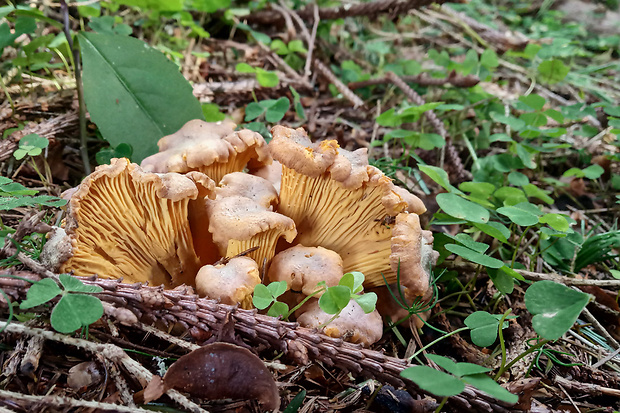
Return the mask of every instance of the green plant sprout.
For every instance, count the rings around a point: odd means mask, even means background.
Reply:
[[[550,349],[543,346],[536,349],[536,355],[532,361],[526,373],[528,377],[534,366],[546,374],[548,374],[551,369],[554,365],[558,365],[564,367],[580,366],[584,364],[580,363],[567,363],[563,362],[556,357],[556,355],[574,356],[573,354],[566,352],[562,352],[558,350]],[[539,344],[541,341],[540,337],[537,337],[530,339],[526,342],[529,347],[533,347]],[[539,364],[541,357],[546,357],[548,361],[544,369]]]
[[[319,307],[328,314],[333,314],[332,318],[322,325],[322,327],[332,322],[342,311],[349,303],[352,298],[358,303],[365,313],[369,313],[375,310],[377,298],[375,293],[360,294],[363,290],[364,275],[360,272],[351,272],[343,275],[337,286],[327,287],[324,281],[317,284],[317,290],[307,296],[298,304],[290,310],[287,304],[276,300],[287,291],[287,285],[286,281],[273,282],[266,286],[263,284],[259,284],[255,287],[253,297],[253,303],[255,307],[261,310],[268,309],[267,315],[277,317],[281,317],[286,320],[298,309],[302,307],[308,300],[320,293],[323,293],[319,300]]]
[[[274,87],[279,84],[279,80],[278,76],[276,72],[270,71],[260,68],[255,68],[246,63],[240,63],[236,65],[236,71],[240,73],[248,73],[255,74],[257,80],[260,86],[265,87]]]
[[[52,279],[46,278],[34,283],[27,292],[27,298],[20,305],[20,309],[29,309],[46,303],[60,295],[60,299],[52,311],[50,321],[53,328],[60,333],[69,334],[80,328],[86,331],[87,327],[101,318],[103,314],[103,305],[98,298],[89,294],[98,293],[103,291],[102,287],[86,285],[76,278],[66,274],[60,274],[59,278],[62,288]]]
[[[402,371],[399,375],[412,381],[422,389],[443,398],[440,404],[435,411],[440,412],[449,397],[459,394],[465,390],[465,385],[468,384],[489,395],[499,400],[513,404],[518,401],[518,396],[509,392],[501,386],[485,373],[491,372],[491,369],[470,363],[456,363],[446,357],[432,354],[428,354],[427,358],[438,365],[447,372],[443,372],[427,366],[412,366]]]

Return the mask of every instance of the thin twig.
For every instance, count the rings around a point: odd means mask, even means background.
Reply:
[[[337,88],[340,93],[352,103],[355,108],[364,106],[364,102],[339,79],[333,74],[331,70],[320,61],[317,59],[313,60],[315,69]]]
[[[61,0],[61,10],[63,17],[63,29],[74,59],[76,82],[78,96],[79,114],[80,136],[80,151],[84,167],[85,174],[88,175],[91,173],[90,162],[88,154],[86,119],[86,113],[81,72],[81,67],[80,54],[79,50],[75,47],[71,34],[69,18],[69,12],[67,4],[65,0]]]

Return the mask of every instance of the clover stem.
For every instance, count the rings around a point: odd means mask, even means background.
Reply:
[[[436,407],[435,413],[439,413],[447,401],[448,400],[448,396],[447,396],[445,397],[444,397],[437,408]]]
[[[516,357],[511,362],[506,365],[502,364],[497,374],[495,375],[494,380],[496,380],[503,375],[504,372],[508,370],[517,362],[529,354],[551,341],[552,340],[544,339],[524,352],[520,354]]]
[[[514,266],[518,251],[519,251],[519,247],[525,235],[529,229],[530,227],[528,226],[526,227],[525,227],[515,247],[512,258],[510,268],[514,270]]]
[[[503,324],[507,316],[513,311],[510,307],[503,315],[499,322],[498,329],[498,333],[500,341],[501,353],[502,358],[501,365],[503,367],[506,363],[506,352],[505,343],[503,335]],[[500,369],[501,371],[501,366]]]
[[[440,341],[446,338],[461,332],[464,331],[469,330],[469,327],[463,327],[458,329],[444,335],[438,338],[421,348],[408,358],[408,360],[411,360],[423,351]]]
[[[308,300],[316,295],[321,292],[324,292],[326,289],[326,287],[322,287],[304,298],[303,300],[289,311],[285,318],[288,319],[291,315],[305,304]]]

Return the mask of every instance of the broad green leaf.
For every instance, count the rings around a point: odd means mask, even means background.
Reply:
[[[428,354],[426,357],[431,360],[444,369],[448,372],[455,375],[455,376],[460,377],[467,375],[489,372],[491,369],[478,365],[464,362],[456,363],[446,357],[434,354]]]
[[[82,327],[88,326],[100,319],[103,314],[103,306],[100,300],[93,296],[81,294],[66,294],[60,300],[52,312],[50,320],[53,328],[57,331],[61,333],[69,334]]]
[[[382,126],[391,127],[395,127],[399,126],[404,122],[400,118],[396,113],[395,108],[392,108],[379,115],[376,119],[376,123]]]
[[[307,53],[307,50],[304,46],[303,42],[301,40],[297,39],[289,42],[288,46],[288,50],[292,52]]]
[[[550,205],[554,204],[554,199],[548,195],[549,192],[541,189],[534,185],[530,183],[523,186],[523,189],[528,197],[532,197],[537,198]]]
[[[620,279],[620,271],[618,270],[609,269],[610,273],[615,279]]]
[[[262,310],[266,308],[273,303],[274,299],[272,294],[267,287],[263,284],[257,284],[254,289],[253,298],[253,305],[257,308]]]
[[[280,316],[284,317],[288,314],[289,310],[289,309],[288,305],[282,302],[277,302],[277,301],[273,303],[273,304],[269,309],[267,313],[267,315],[271,316],[272,317],[280,317]]]
[[[597,164],[596,164],[586,167],[588,168],[583,169],[584,176],[589,179],[597,179],[602,176],[605,171],[604,168]]]
[[[501,293],[506,294],[511,294],[514,289],[514,278],[507,274],[503,269],[508,267],[504,266],[499,269],[485,268],[494,285]]]
[[[20,309],[27,309],[38,306],[47,302],[55,297],[63,291],[59,287],[51,278],[45,278],[36,282],[28,289],[26,300],[22,301],[20,305]]]
[[[277,73],[270,71],[265,70],[261,68],[256,68],[256,78],[259,84],[263,87],[276,87],[279,83],[279,79]]]
[[[267,111],[265,115],[265,119],[267,122],[274,123],[279,122],[284,117],[290,106],[289,98],[285,97],[282,97],[277,100],[274,103]]]
[[[486,224],[480,223],[474,223],[474,226],[486,234],[506,244],[508,238],[510,237],[510,232],[508,228],[504,225],[498,222],[494,221],[490,221]]]
[[[536,111],[540,111],[544,106],[546,99],[537,94],[530,94],[526,96],[521,96],[520,95],[519,100],[527,105],[532,109]]]
[[[447,357],[439,355],[433,354],[427,354],[426,357],[448,372],[452,374],[457,370],[456,363]]]
[[[373,292],[369,292],[371,293],[367,293],[360,295],[356,295],[353,297],[354,299],[366,314],[370,313],[375,310],[378,296]]]
[[[471,236],[461,233],[452,238],[465,246],[478,252],[483,253],[487,251],[489,247],[489,245],[482,243],[474,241]]]
[[[256,102],[250,102],[246,107],[245,112],[245,116],[244,120],[247,122],[255,119],[261,116],[266,110],[260,103]]]
[[[494,50],[490,49],[485,49],[485,51],[481,54],[480,59],[480,64],[481,64],[487,68],[494,68],[498,66],[499,64],[498,58]]]
[[[529,169],[533,169],[536,168],[536,164],[534,163],[532,158],[533,158],[532,154],[527,150],[525,145],[519,143],[517,144],[516,145],[516,149],[517,155],[519,158],[523,163],[525,167]]]
[[[493,194],[495,198],[501,201],[506,206],[514,205],[523,202],[527,202],[527,198],[523,190],[513,187],[501,187]]]
[[[463,320],[465,325],[470,328],[471,339],[474,344],[481,347],[488,347],[495,343],[498,333],[499,320],[495,317],[487,312],[483,311],[476,311]]]
[[[546,60],[540,63],[538,67],[538,72],[540,76],[540,80],[546,83],[551,84],[557,83],[563,80],[569,72],[570,70],[561,60],[555,59],[550,60]]]
[[[454,244],[448,244],[444,246],[447,250],[475,263],[482,265],[486,267],[495,268],[501,268],[504,264],[502,261],[473,250],[469,248]]]
[[[485,200],[488,199],[495,190],[495,186],[491,183],[485,182],[464,182],[459,185],[459,189],[465,192],[469,192],[472,197]]]
[[[226,9],[230,7],[231,0],[191,0],[191,8],[195,10],[208,13],[212,13],[218,10],[222,9]]]
[[[270,294],[271,294],[273,298],[276,298],[280,296],[286,292],[288,287],[286,281],[280,281],[278,282],[271,282],[268,286],[267,284],[267,288]]]
[[[497,212],[507,217],[516,224],[522,226],[529,226],[536,225],[539,221],[539,216],[543,214],[536,206],[528,202],[524,202],[511,206],[497,208]]]
[[[304,121],[307,119],[301,101],[301,97],[297,91],[291,86],[289,86],[289,88],[293,96],[294,100],[294,105],[295,111],[297,115],[300,119]]]
[[[518,131],[525,127],[525,122],[511,115],[507,116],[496,112],[491,112],[490,117],[497,122],[510,126],[514,131]]]
[[[365,278],[362,272],[353,271],[343,275],[338,284],[349,287],[353,294],[357,294],[363,290],[363,283]]]
[[[444,212],[454,217],[465,219],[472,222],[487,223],[490,215],[487,209],[473,202],[464,199],[456,194],[448,193],[442,193],[437,195],[436,199],[438,204]]]
[[[471,385],[481,391],[499,400],[509,403],[514,404],[518,402],[519,398],[518,396],[509,392],[490,377],[483,373],[478,374],[468,375],[463,377],[463,381]]]
[[[447,172],[441,168],[433,166],[425,165],[419,165],[418,169],[427,175],[435,182],[441,186],[448,191],[458,193],[462,193],[451,185],[449,179]]]
[[[426,366],[413,366],[403,370],[400,374],[401,376],[412,381],[423,390],[430,392],[436,396],[443,397],[453,396],[461,393],[465,388],[464,383],[456,377],[451,375]]]
[[[235,66],[235,70],[238,72],[243,73],[256,73],[256,69],[248,64],[246,63],[239,63]]]
[[[325,312],[329,314],[336,314],[347,306],[351,298],[351,291],[348,287],[339,285],[337,286],[329,287],[321,296],[319,300],[319,305],[321,309]]]
[[[525,296],[526,309],[535,316],[531,319],[534,330],[542,337],[551,340],[557,340],[570,329],[578,317],[589,301],[590,297],[589,295],[557,283],[544,280],[533,283],[527,290]]]
[[[112,158],[126,158],[130,159],[133,152],[133,148],[130,145],[122,143],[115,148],[107,147],[108,148],[103,148],[99,151],[97,153],[95,157],[98,164],[101,165],[110,163]]]
[[[204,119],[200,104],[193,94],[192,87],[181,74],[178,67],[163,55],[140,40],[125,36],[81,32],[78,36],[83,60],[83,77],[85,101],[92,120],[96,123],[103,137],[115,147],[122,143],[130,144],[134,150],[132,161],[139,163],[147,156],[158,152],[157,142],[162,137],[176,132],[188,121],[194,119]]]
[[[525,175],[522,173],[516,171],[512,171],[508,176],[508,180],[512,185],[519,186],[523,186],[529,184],[529,178]]]
[[[217,122],[225,119],[226,115],[220,111],[219,106],[214,103],[205,103],[201,105],[204,118],[208,122]]]
[[[555,230],[557,231],[566,232],[569,228],[569,223],[563,215],[555,213],[547,213],[539,218],[539,222],[542,223],[547,224]]]
[[[102,287],[96,286],[83,284],[80,280],[70,275],[66,274],[60,274],[59,279],[64,289],[69,292],[94,293],[98,293],[103,291]]]
[[[532,113],[524,113],[520,115],[519,119],[523,120],[526,124],[531,126],[538,127],[545,126],[547,123],[547,116],[539,112]]]

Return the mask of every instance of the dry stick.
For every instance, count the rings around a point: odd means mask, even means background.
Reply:
[[[172,290],[164,290],[160,287],[150,287],[139,284],[125,284],[117,280],[110,280],[91,278],[80,278],[86,285],[96,285],[102,288],[104,292],[96,294],[102,301],[118,308],[123,308],[149,320],[174,324],[179,323],[189,329],[193,327],[207,331],[215,329],[232,317],[236,333],[256,345],[262,344],[283,352],[292,360],[298,364],[304,365],[313,360],[335,367],[358,376],[373,378],[398,386],[406,386],[413,392],[420,394],[420,390],[412,383],[400,377],[400,372],[411,365],[405,360],[400,359],[325,335],[313,330],[301,327],[296,323],[281,321],[269,316],[257,314],[255,310],[244,310],[199,297],[192,293],[188,293],[188,288],[183,286]],[[451,397],[449,403],[461,411],[483,411],[506,412],[511,410],[506,405],[480,392],[472,387],[467,386],[466,390],[458,396]],[[7,278],[0,278],[0,287],[15,299],[24,299],[30,284],[24,281]],[[0,298],[0,305],[6,304]]]
[[[100,355],[123,366],[128,372],[138,379],[144,387],[153,377],[152,373],[135,360],[131,358],[119,347],[113,344],[95,343],[87,340],[79,339],[45,330],[41,329],[28,327],[22,324],[16,323],[8,323],[0,321],[0,328],[6,328],[6,332],[26,335],[34,338],[39,337],[46,340],[58,342],[86,350],[96,355]],[[165,393],[183,407],[187,408],[191,411],[197,413],[208,413],[203,409],[178,392],[173,390],[169,390]],[[73,400],[75,399],[61,398],[63,400]],[[99,408],[91,405],[90,407]]]
[[[315,46],[318,27],[320,21],[319,10],[318,6],[315,3],[313,6],[314,16],[314,20],[311,34],[310,39],[308,43],[308,50],[307,57],[304,69],[304,74],[307,79],[311,76],[311,71],[312,57],[314,46]]]
[[[432,3],[441,4],[448,0],[381,0],[376,2],[353,4],[347,4],[343,6],[331,8],[319,8],[318,15],[321,20],[330,20],[348,17],[363,16],[373,16],[384,13],[389,13],[395,16],[399,15],[409,10],[423,7]],[[251,24],[276,25],[280,25],[284,24],[284,19],[281,14],[270,10],[261,10],[245,17],[246,21]],[[312,4],[297,13],[305,21],[309,22],[313,19],[314,13]]]
[[[151,413],[151,410],[147,410],[135,407],[128,407],[120,405],[102,402],[81,400],[68,397],[49,395],[40,396],[36,395],[30,395],[4,390],[0,390],[0,400],[8,400],[14,402],[26,402],[33,406],[53,406],[63,410],[67,408],[74,408],[83,407],[105,412],[137,413],[138,412]]]
[[[69,112],[62,115],[41,122],[41,123],[30,126],[26,126],[23,130],[14,132],[7,138],[0,141],[0,162],[5,160],[12,156],[13,152],[18,148],[18,142],[22,137],[32,133],[35,133],[50,140],[57,136],[70,134],[75,130],[79,123],[79,118],[77,112]]]
[[[587,286],[610,287],[620,288],[620,280],[603,280],[585,279],[571,278],[554,273],[547,274],[517,269],[514,270],[525,278],[532,281],[549,280],[569,286]]]
[[[589,395],[593,396],[599,396],[603,395],[616,397],[620,397],[620,390],[612,388],[604,387],[599,385],[586,383],[577,382],[570,380],[568,380],[558,375],[554,377],[554,382],[574,392],[590,394]]]
[[[317,59],[313,60],[315,69],[337,88],[339,92],[351,102],[355,108],[364,106],[364,102],[352,91],[332,73],[330,69]]]
[[[61,10],[63,17],[63,30],[64,32],[74,59],[76,83],[78,95],[79,113],[80,139],[80,149],[82,160],[84,164],[85,175],[89,175],[91,172],[90,163],[88,155],[86,121],[86,112],[81,74],[81,68],[80,53],[78,49],[74,47],[72,37],[70,32],[69,15],[68,7],[65,0],[61,0]]]
[[[455,178],[460,181],[469,178],[469,172],[465,170],[461,160],[449,137],[442,121],[441,122],[432,110],[429,110],[423,113],[425,117],[433,127],[438,134],[443,137],[446,143],[444,147],[446,152],[448,162],[455,168]],[[397,75],[393,72],[387,72],[386,77],[388,79],[401,90],[410,101],[420,106],[426,103],[422,97],[410,87]]]
[[[619,349],[620,345],[616,339],[609,333],[591,313],[587,308],[582,309],[582,313],[588,321],[592,324],[595,329],[607,339],[611,347],[615,350]]]
[[[446,78],[433,78],[425,73],[413,76],[402,76],[401,78],[404,82],[411,83],[416,83],[423,86],[443,86],[447,84],[450,84],[457,87],[472,87],[478,84],[480,80],[476,75],[468,75],[464,76],[456,74],[453,70]],[[347,86],[351,89],[356,89],[373,85],[392,83],[392,80],[382,76],[381,78],[371,79],[365,81],[355,82],[350,82]]]

